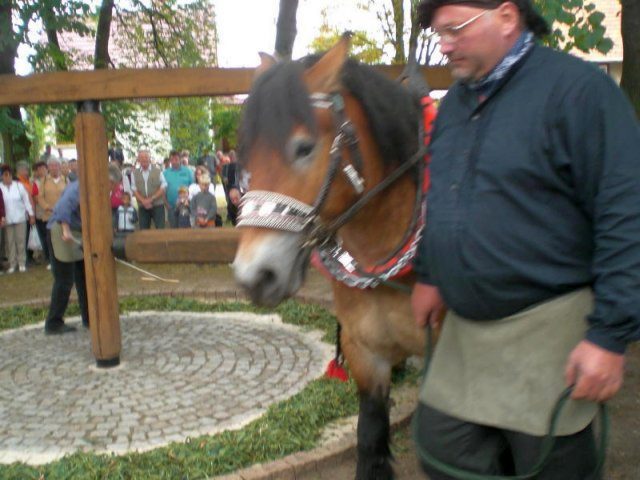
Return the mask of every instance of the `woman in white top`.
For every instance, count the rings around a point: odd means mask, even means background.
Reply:
[[[2,177],[2,181],[0,185],[5,206],[5,224],[4,226],[7,255],[9,262],[9,268],[6,273],[13,273],[18,267],[20,272],[26,272],[26,224],[27,218],[32,226],[35,222],[35,217],[29,195],[21,183],[13,179],[13,172],[10,166],[4,164],[1,169]]]
[[[197,195],[201,190],[199,183],[200,176],[204,173],[208,175],[209,173],[208,169],[203,165],[198,165],[195,170],[195,182],[190,185],[188,189],[189,198],[190,202],[196,194]],[[215,188],[212,181],[208,188],[209,192],[215,197]]]

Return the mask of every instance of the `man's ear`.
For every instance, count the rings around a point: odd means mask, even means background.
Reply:
[[[507,36],[510,37],[519,33],[525,20],[520,16],[522,15],[517,5],[510,1],[502,3],[496,10],[497,16],[500,21],[500,26],[503,36]]]

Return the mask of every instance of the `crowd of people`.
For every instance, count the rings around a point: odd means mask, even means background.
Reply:
[[[164,161],[154,161],[149,150],[139,149],[134,163],[126,162],[122,150],[110,148],[108,160],[111,168],[116,168],[122,173],[122,179],[111,186],[110,201],[114,232],[126,233],[141,229],[186,228],[213,228],[224,223],[216,198],[217,188],[223,187],[227,205],[226,220],[235,226],[238,206],[243,188],[233,149],[218,152],[214,155],[206,154],[192,166],[189,151],[172,151]],[[0,273],[26,272],[28,265],[42,263],[51,269],[53,252],[47,238],[47,229],[55,207],[66,188],[77,180],[77,159],[65,160],[60,150],[57,157],[48,144],[41,158],[31,166],[25,161],[18,162],[15,169],[8,165],[1,165],[0,200],[0,225],[2,233],[0,240],[0,262],[6,269],[0,268]]]

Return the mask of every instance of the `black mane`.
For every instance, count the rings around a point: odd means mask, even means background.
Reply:
[[[321,57],[313,55],[294,62],[286,62],[277,64],[265,72],[256,80],[245,106],[240,133],[240,162],[244,159],[249,147],[243,139],[256,139],[258,134],[271,147],[282,151],[294,124],[302,124],[312,132],[317,131],[308,92],[302,81],[302,72]],[[404,87],[381,74],[372,67],[350,59],[345,64],[341,73],[341,81],[347,91],[359,101],[368,117],[374,138],[378,145],[386,164],[391,165],[404,162],[418,149],[418,135],[420,115],[419,100],[413,97]]]

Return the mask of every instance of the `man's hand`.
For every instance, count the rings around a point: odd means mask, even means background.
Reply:
[[[61,222],[62,231],[61,236],[62,240],[66,242],[72,242],[74,239],[70,227],[68,223]]]
[[[142,200],[143,207],[147,210],[151,209],[152,207],[153,201],[148,197],[147,197]]]
[[[424,327],[428,324],[433,327],[437,327],[441,321],[443,312],[445,308],[444,303],[437,287],[426,284],[416,283],[413,289],[411,299],[411,303],[414,319],[418,326]]]
[[[622,386],[624,370],[624,355],[611,352],[596,345],[587,340],[583,340],[576,347],[570,355],[565,368],[565,378],[567,386],[575,384],[571,398],[576,399],[583,399],[598,402],[605,402],[614,396]]]
[[[33,215],[29,216],[29,223],[30,225],[34,225],[35,223],[35,216],[31,216]]]

